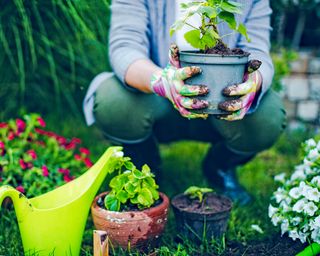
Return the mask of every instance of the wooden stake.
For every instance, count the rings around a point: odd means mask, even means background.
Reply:
[[[95,229],[93,234],[94,242],[94,256],[109,256],[108,240],[108,236],[106,231],[96,230]]]

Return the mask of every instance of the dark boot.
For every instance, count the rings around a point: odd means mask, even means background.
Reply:
[[[211,148],[210,149],[203,163],[203,172],[208,181],[211,186],[219,192],[231,198],[235,202],[239,203],[241,205],[245,205],[249,203],[252,199],[248,192],[239,184],[235,171],[236,166],[247,162],[252,159],[254,155],[240,155],[235,153],[230,150],[223,144],[218,144]]]
[[[140,143],[134,144],[125,144],[121,145],[123,146],[124,155],[129,157],[133,160],[132,161],[136,166],[139,170],[145,164],[147,164],[150,168],[152,172],[156,175],[156,180],[159,181],[160,179],[161,160],[157,141],[156,140],[152,135],[151,137],[150,137],[146,140]]]

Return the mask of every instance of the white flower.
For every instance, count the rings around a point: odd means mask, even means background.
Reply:
[[[275,198],[277,203],[279,203],[287,197],[286,193],[285,195],[286,191],[284,189],[279,187],[275,193],[274,194]]]
[[[308,234],[304,233],[300,231],[299,233],[298,231],[299,238],[302,243],[305,243],[307,239]]]
[[[281,236],[288,231],[289,225],[289,224],[288,220],[284,219],[286,220],[283,220],[280,227],[281,227]]]
[[[117,158],[120,158],[124,156],[124,153],[121,151],[114,151],[113,156]]]
[[[292,181],[297,180],[305,180],[306,176],[303,169],[301,168],[302,169],[297,169],[291,176],[290,180]]]
[[[293,187],[289,192],[289,194],[292,198],[297,199],[302,195],[302,188],[300,187]]]
[[[299,212],[297,213],[303,212],[305,206],[307,202],[307,200],[305,199],[301,199],[295,203],[293,207],[293,211]]]
[[[301,194],[304,196],[306,196],[307,192],[307,190],[311,188],[310,186],[306,185],[307,184],[303,181],[302,180],[299,184],[299,188],[301,189]]]
[[[300,224],[302,219],[300,218],[302,217],[295,217],[291,219],[292,225],[296,226]]]
[[[305,197],[309,200],[317,202],[319,202],[320,197],[320,193],[317,188],[313,188],[309,187],[306,192],[306,193]]]
[[[285,200],[280,203],[280,207],[281,207],[283,212],[288,212],[292,210],[290,206],[287,204]]]
[[[311,234],[311,237],[314,242],[319,243],[320,243],[320,228],[316,228],[318,229],[313,230]]]
[[[271,219],[273,225],[276,226],[281,222],[281,218],[276,214],[274,214]]]
[[[284,183],[285,182],[285,178],[286,174],[284,173],[283,173],[276,175],[274,178],[274,180],[279,182]]]
[[[298,237],[299,239],[299,235],[296,229],[289,231],[289,237],[290,237],[295,241]]]
[[[251,229],[257,231],[259,233],[263,234],[264,232],[259,225],[253,224],[251,225]]]
[[[313,230],[319,228],[320,228],[320,216],[317,216],[315,219],[310,221],[309,225],[311,230]]]
[[[278,210],[278,208],[273,207],[270,203],[268,210],[268,216],[271,218]]]
[[[303,165],[305,169],[306,166],[310,166],[309,167],[314,163],[311,161],[309,161],[309,160],[305,158],[303,161]]]
[[[320,188],[320,176],[316,176],[312,178],[311,183],[315,185],[319,188]]]
[[[309,151],[308,158],[312,161],[313,161],[317,160],[320,155],[318,151],[318,149],[314,148],[316,149],[312,149]]]
[[[307,232],[309,230],[309,226],[307,222],[306,224],[301,227],[301,229],[303,232]]]
[[[309,148],[313,148],[317,146],[317,145],[314,139],[310,138],[312,139],[310,139],[305,142],[307,147]]]
[[[310,202],[304,205],[304,212],[308,214],[309,216],[313,216],[314,214],[318,209],[318,207],[312,202]]]

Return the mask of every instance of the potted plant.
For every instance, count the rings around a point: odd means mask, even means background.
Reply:
[[[130,158],[121,156],[118,160],[115,169],[119,172],[111,180],[109,184],[110,191],[99,194],[95,199],[92,205],[91,210],[94,224],[97,230],[106,230],[113,247],[132,248],[144,249],[149,245],[156,244],[164,230],[168,215],[169,201],[168,197],[164,194],[158,191],[158,186],[154,180],[154,176],[147,165],[142,166],[142,170],[138,170],[130,160]]]
[[[209,188],[203,188],[195,186],[190,186],[183,194],[179,194],[173,198],[171,203],[174,211],[178,231],[183,235],[188,237],[193,240],[211,239],[213,237],[219,237],[225,233],[231,209],[232,209],[232,203],[230,199],[224,196],[218,195]]]
[[[243,77],[248,59],[249,53],[237,48],[233,49],[229,49],[222,40],[225,35],[220,35],[218,29],[218,24],[222,22],[226,22],[231,30],[238,32],[244,36],[249,40],[245,26],[236,22],[235,14],[241,14],[241,4],[233,1],[225,0],[206,0],[202,1],[193,1],[181,4],[184,14],[171,26],[170,35],[186,26],[193,28],[184,34],[185,40],[198,51],[180,51],[180,62],[182,67],[189,66],[199,66],[203,72],[200,75],[190,78],[185,82],[188,84],[204,84],[209,86],[211,93],[203,97],[209,102],[208,108],[196,111],[201,113],[216,114],[226,113],[218,109],[218,104],[226,100],[222,94],[222,90],[227,86],[242,83]],[[199,14],[201,18],[201,26],[197,27],[191,26],[188,22],[191,17]]]
[[[319,255],[320,251],[320,166],[320,141],[315,141],[314,139],[310,139],[305,142],[303,147],[304,155],[303,163],[297,166],[290,177],[286,177],[285,172],[275,176],[275,180],[281,183],[277,190],[273,193],[272,202],[269,206],[269,216],[274,226],[280,226],[282,236],[286,233],[294,240],[300,240],[300,242],[310,244],[305,250],[298,254],[300,256],[308,256]]]

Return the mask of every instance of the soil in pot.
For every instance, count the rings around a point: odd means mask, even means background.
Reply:
[[[186,236],[195,241],[200,241],[203,239],[210,239],[213,237],[220,237],[226,230],[229,217],[232,206],[232,203],[230,199],[224,196],[218,195],[214,193],[208,193],[204,198],[202,204],[196,199],[193,200],[184,194],[180,194],[173,198],[172,204],[176,219],[177,228],[178,232],[184,236]]]
[[[242,83],[244,74],[248,60],[249,53],[237,48],[233,49],[228,49],[222,42],[213,48],[203,52],[189,51],[180,51],[180,62],[182,67],[193,66],[201,67],[202,73],[186,80],[186,84],[193,85],[206,85],[209,89],[209,93],[204,96],[199,96],[199,99],[206,100],[209,102],[208,108],[193,111],[197,113],[203,113],[215,115],[225,115],[229,112],[219,109],[218,104],[227,100],[234,99],[237,97],[225,97],[222,92],[225,87],[236,84]]]
[[[104,206],[100,207],[97,202],[101,205],[102,197],[106,197],[107,191],[97,196],[92,204],[91,211],[95,227],[99,230],[105,230],[108,234],[113,247],[120,247],[124,249],[131,248],[136,248],[142,250],[148,247],[157,245],[159,241],[160,237],[164,230],[167,220],[169,204],[169,199],[164,194],[160,193],[161,200],[159,200],[155,206],[144,210],[138,210],[135,206],[129,205],[121,212],[117,212],[106,210]]]

